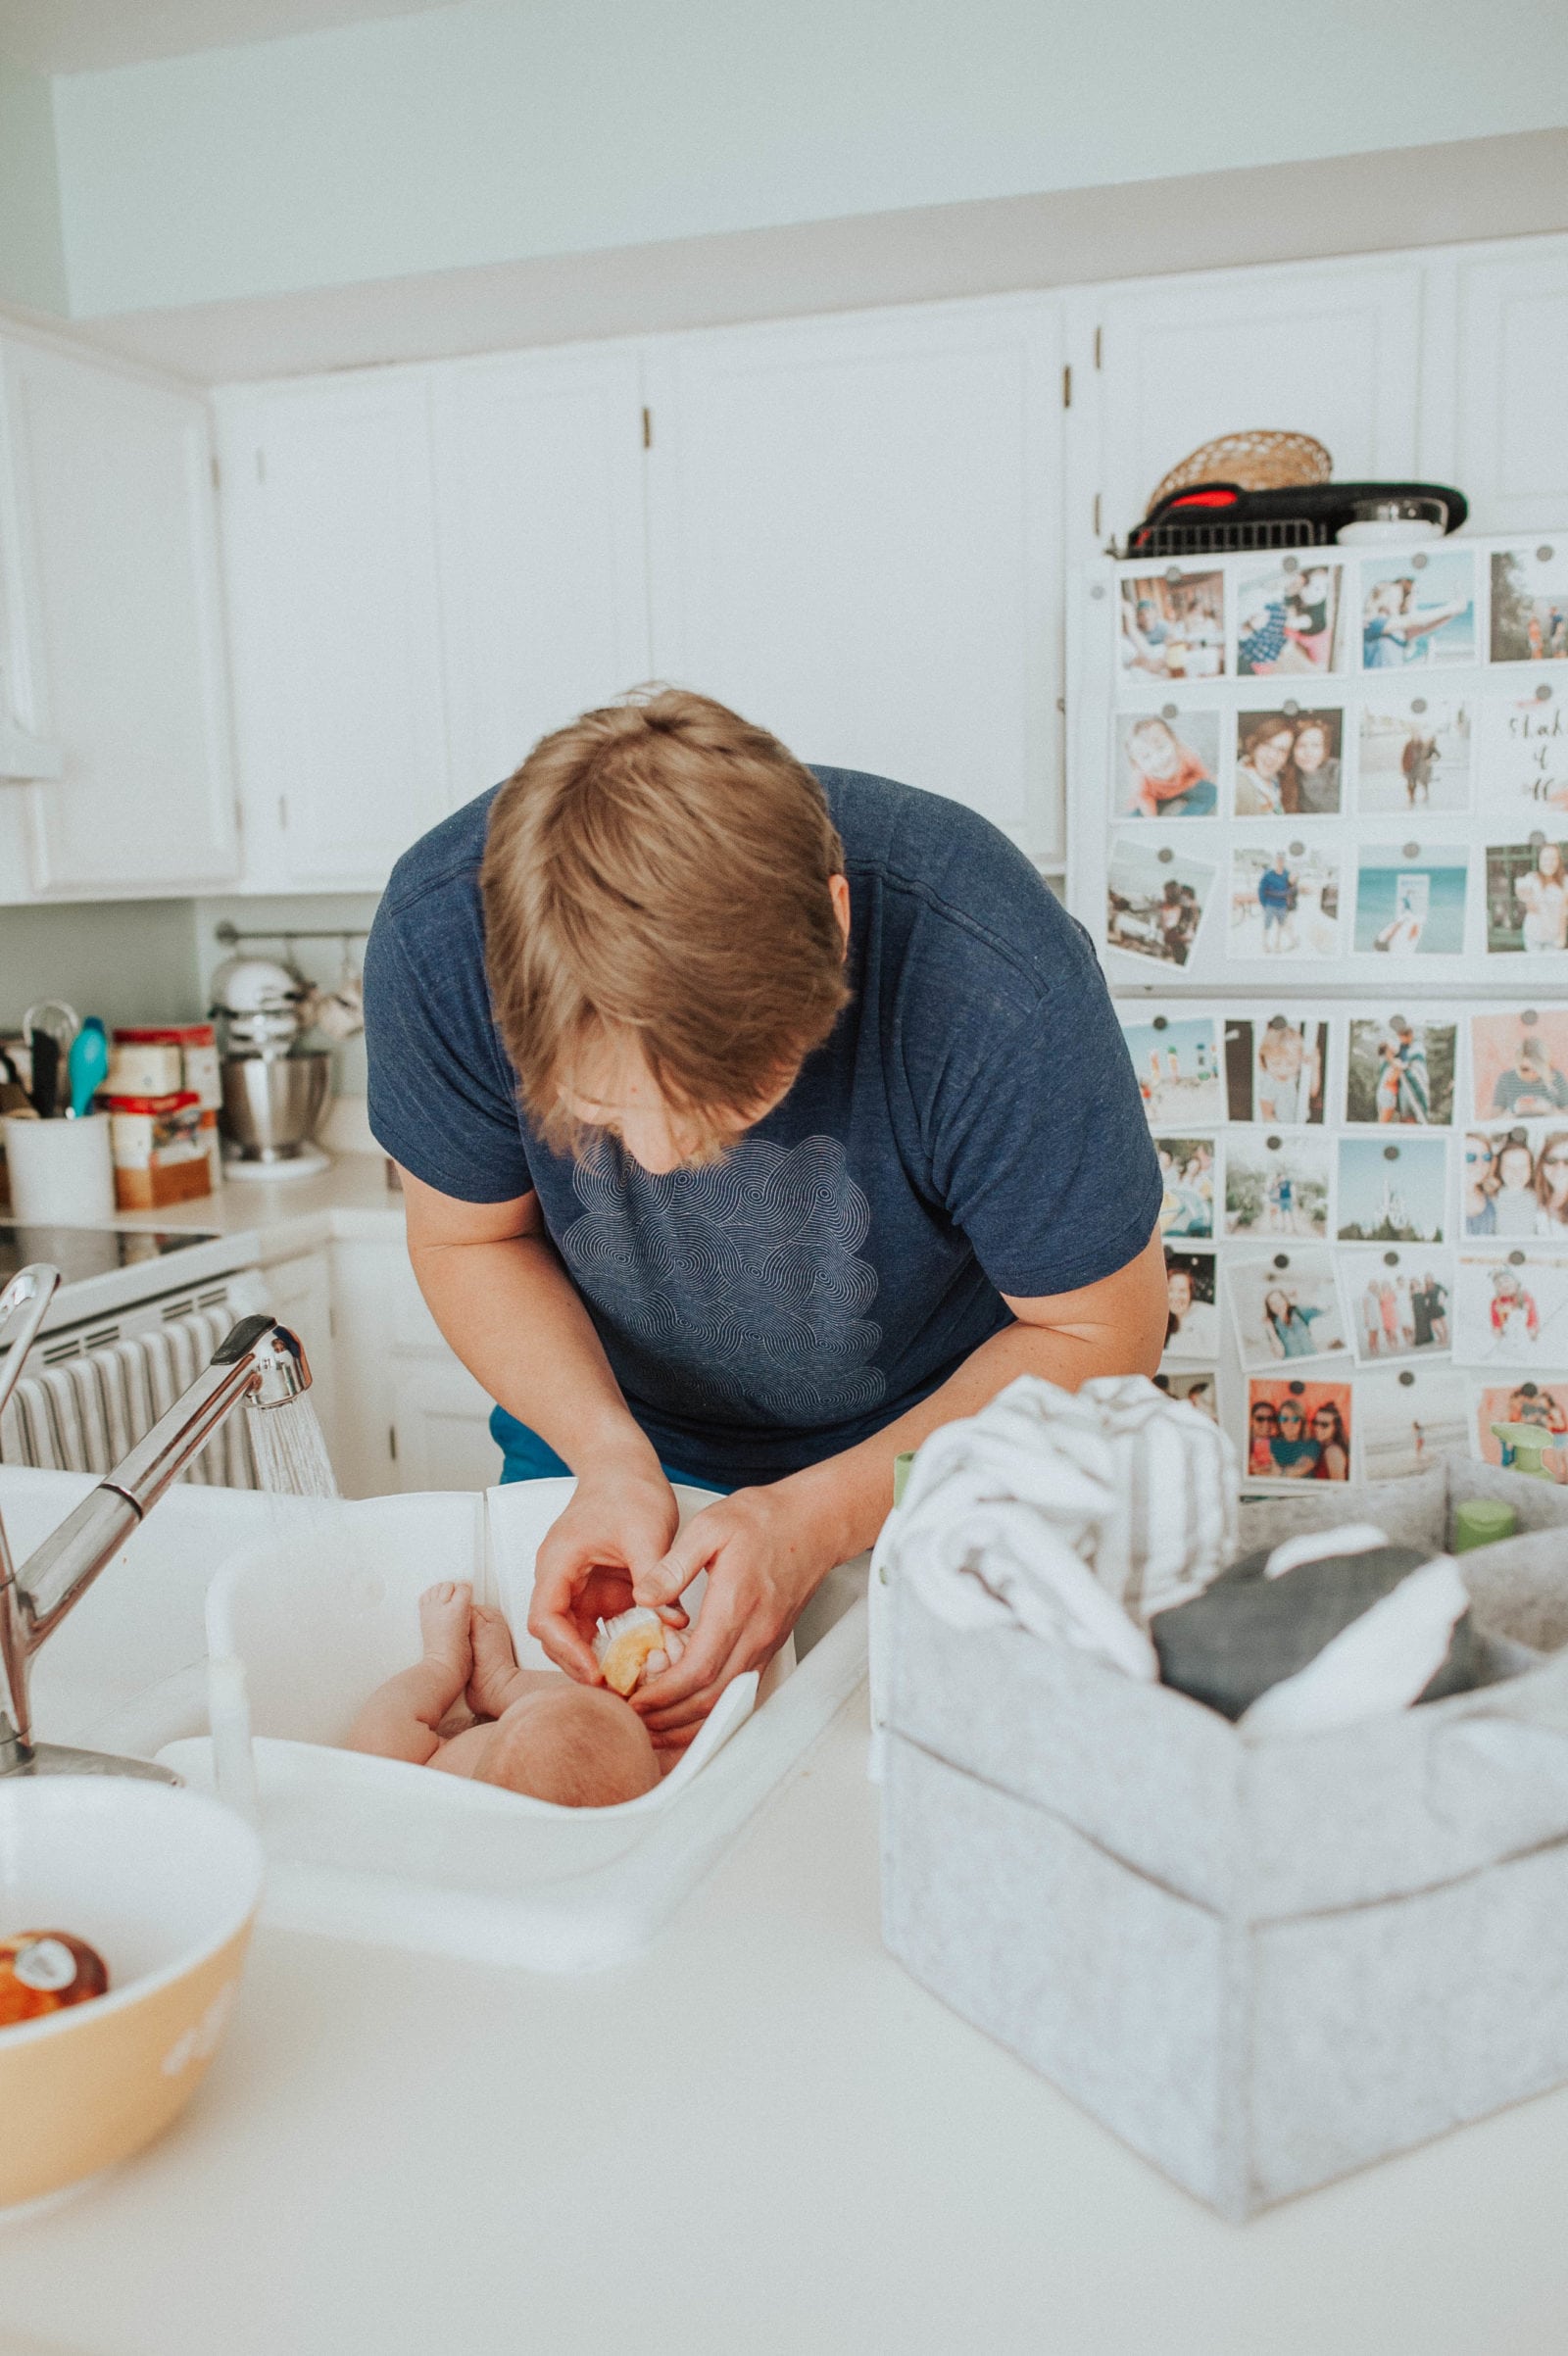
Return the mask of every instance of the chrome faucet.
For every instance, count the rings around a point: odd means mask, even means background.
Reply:
[[[86,1497],[20,1568],[14,1564],[0,1521],[0,1665],[9,1711],[0,1707],[0,1773],[110,1772],[178,1781],[150,1762],[33,1742],[28,1686],[31,1658],[130,1538],[170,1486],[241,1403],[265,1410],[292,1400],[310,1386],[311,1376],[302,1347],[294,1333],[266,1315],[251,1315],[236,1322],[198,1378],[110,1474]],[[0,1415],[4,1410],[61,1278],[53,1267],[38,1263],[24,1268],[0,1295],[0,1343],[20,1313],[15,1341],[0,1364]]]

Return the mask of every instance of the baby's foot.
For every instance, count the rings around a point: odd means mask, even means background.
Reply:
[[[510,1631],[504,1615],[493,1607],[478,1605],[472,1607],[468,1625],[473,1663],[466,1696],[469,1706],[477,1715],[494,1718],[501,1716],[512,1698],[510,1688],[519,1669]]]
[[[467,1682],[472,1660],[469,1634],[471,1587],[467,1582],[443,1581],[430,1587],[419,1596],[418,1609],[424,1657],[449,1668],[460,1686]]]

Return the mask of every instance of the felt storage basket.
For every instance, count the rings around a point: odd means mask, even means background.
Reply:
[[[1366,1489],[1312,1489],[1242,1506],[1243,1550],[1354,1519],[1377,1522],[1394,1541],[1444,1550],[1458,1500],[1487,1494],[1514,1504],[1520,1536],[1459,1558],[1480,1625],[1542,1657],[1504,1683],[1330,1732],[1255,1739],[1180,1693],[1132,1680],[1088,1654],[1003,1626],[961,1630],[934,1616],[905,1580],[891,1587],[883,1821],[884,1933],[891,1951],[937,1995],[1018,2054],[1188,2189],[1235,2219],[1568,2079],[1568,1491],[1454,1458],[1418,1477]]]

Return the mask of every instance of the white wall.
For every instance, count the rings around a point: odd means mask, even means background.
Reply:
[[[1554,0],[1491,0],[1481,40],[1472,0],[1430,0],[1417,15],[1337,0],[1280,19],[1246,0],[1120,0],[1113,10],[1039,0],[804,0],[786,8],[710,0],[588,7],[579,0],[474,0],[431,13],[58,79],[54,93],[72,313],[85,317],[869,213],[1514,132],[1568,121],[1568,13]]]
[[[44,76],[13,70],[0,57],[0,300],[43,312],[66,312],[68,293],[61,224],[51,85]]]

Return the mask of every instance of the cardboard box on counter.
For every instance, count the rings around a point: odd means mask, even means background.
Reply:
[[[883,1835],[885,1938],[892,1951],[936,1994],[1023,2058],[1186,2187],[1234,2220],[1568,2079],[1568,1490],[1455,1457],[1415,1478],[1243,1504],[1242,1550],[1354,1520],[1377,1522],[1394,1542],[1444,1551],[1456,1502],[1483,1495],[1512,1503],[1523,1535],[1459,1558],[1478,1625],[1546,1657],[1506,1682],[1341,1729],[1298,1737],[1250,1737],[1191,1698],[1013,1628],[960,1629],[935,1617],[906,1581],[891,1585]]]
[[[201,1197],[213,1191],[217,1133],[215,1115],[204,1111],[196,1092],[187,1090],[148,1098],[110,1096],[104,1100],[111,1114],[117,1206],[123,1210],[149,1209]]]

